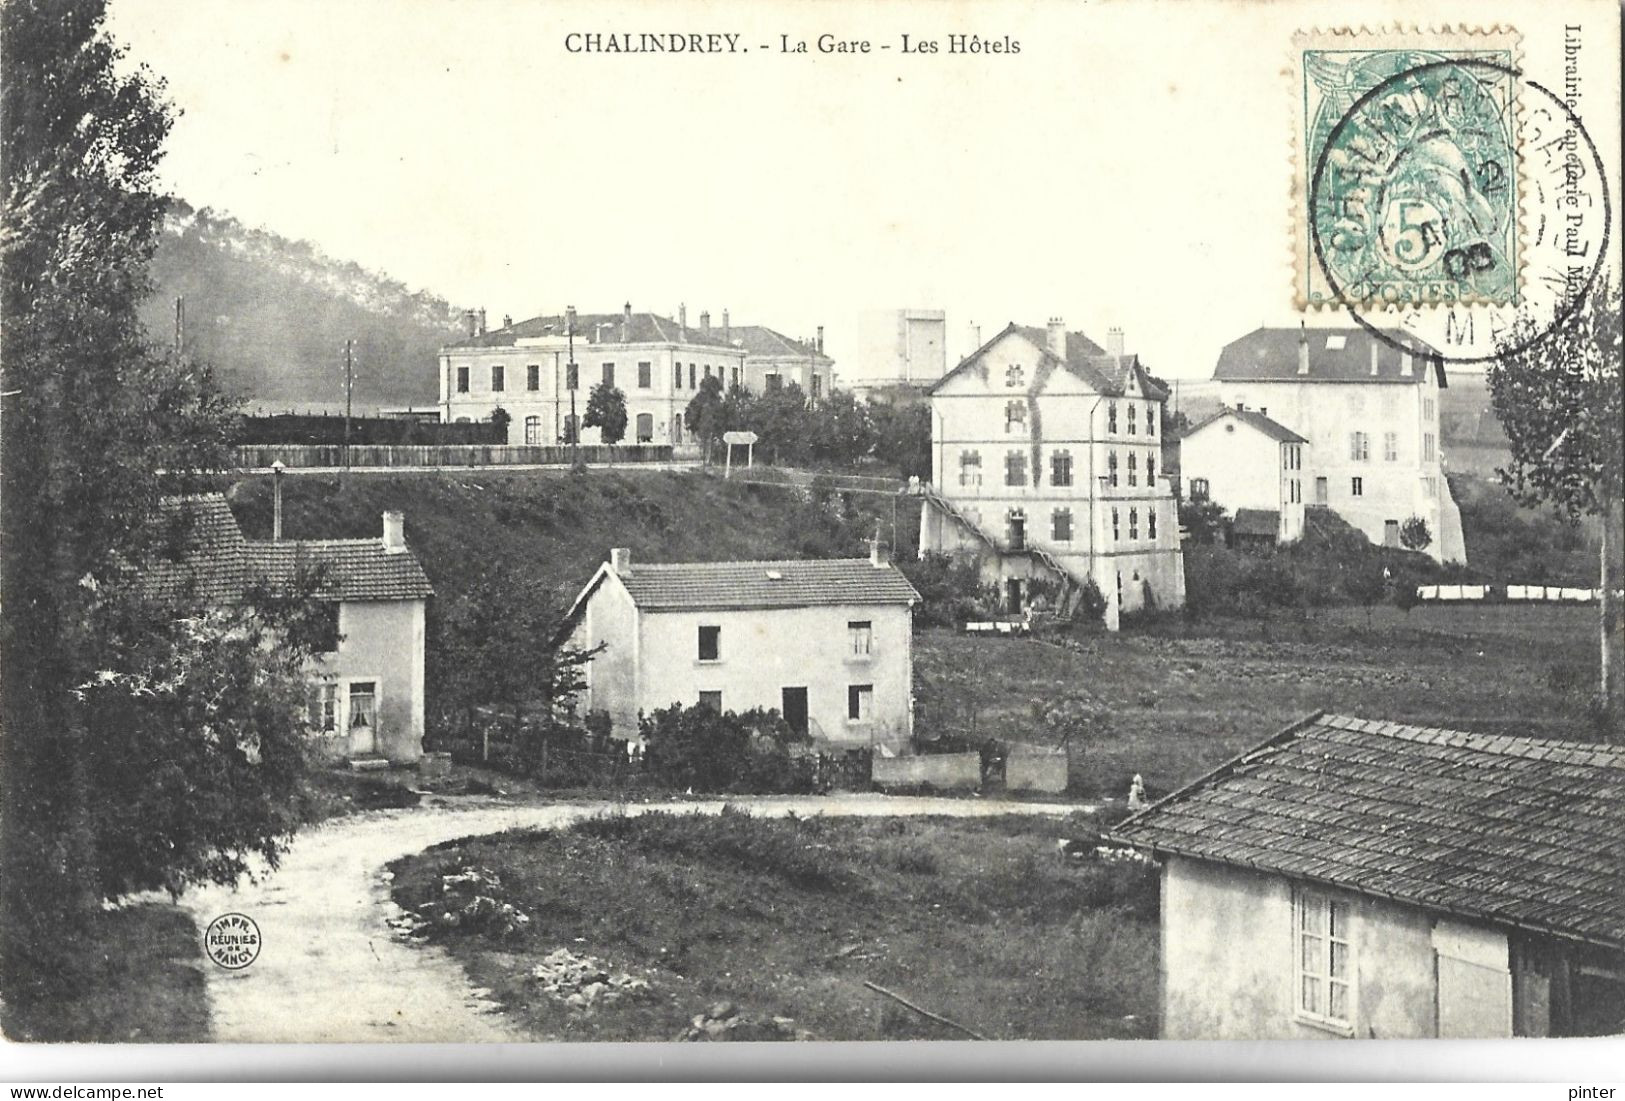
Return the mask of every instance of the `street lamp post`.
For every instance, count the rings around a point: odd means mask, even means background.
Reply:
[[[568,306],[566,312],[568,349],[568,357],[566,382],[570,395],[570,441],[572,452],[572,470],[579,464],[579,440],[580,426],[577,418],[576,395],[579,379],[573,352],[573,341],[576,319],[576,309],[572,306]]]

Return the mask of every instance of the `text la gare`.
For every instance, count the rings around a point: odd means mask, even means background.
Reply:
[[[978,35],[956,33],[946,36],[946,40],[924,39],[908,34],[900,35],[900,52],[906,54],[1020,54],[1021,43],[1007,35],[997,38],[982,38]],[[847,39],[827,32],[810,41],[781,34],[781,53],[804,54],[814,52],[826,54],[872,54],[878,48],[868,39]],[[879,50],[890,50],[891,45],[880,45]]]

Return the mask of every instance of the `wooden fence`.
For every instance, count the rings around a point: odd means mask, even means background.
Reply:
[[[570,446],[484,445],[387,446],[367,445],[349,447],[349,464],[352,469],[372,469],[444,467],[569,466],[578,455]],[[344,466],[344,446],[259,444],[236,447],[237,468],[262,471],[279,461],[289,469],[336,469]],[[672,445],[641,444],[633,445],[581,445],[578,450],[579,459],[586,464],[668,463],[674,461]]]

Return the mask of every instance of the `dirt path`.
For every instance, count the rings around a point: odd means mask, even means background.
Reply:
[[[206,962],[213,1039],[220,1042],[524,1042],[527,1038],[511,1029],[492,1003],[471,987],[459,965],[441,949],[397,940],[385,920],[401,913],[390,898],[383,865],[442,841],[514,828],[560,826],[590,815],[623,809],[628,813],[667,809],[716,813],[723,802],[618,806],[608,803],[538,806],[484,803],[371,813],[331,822],[300,836],[276,872],[234,890],[213,887],[182,898],[202,930],[219,914],[238,911],[255,919],[264,941],[257,961],[241,971],[228,971]],[[823,797],[766,797],[729,801],[756,814],[857,816],[932,815],[975,817],[1013,813],[1062,815],[1083,808],[1073,805],[843,795]]]

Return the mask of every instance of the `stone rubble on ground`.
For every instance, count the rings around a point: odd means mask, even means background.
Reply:
[[[604,961],[560,947],[549,953],[530,973],[541,991],[573,1008],[586,1012],[649,991],[649,981],[622,971],[613,971]]]
[[[417,935],[436,928],[458,928],[494,934],[504,938],[519,933],[530,925],[529,915],[495,896],[501,888],[500,878],[488,869],[465,867],[458,871],[441,876],[441,899],[425,902],[416,912],[407,911],[400,917],[387,918],[385,922],[405,936]]]
[[[695,1015],[691,1020],[690,1026],[675,1038],[681,1042],[769,1041],[808,1041],[816,1039],[810,1031],[798,1028],[792,1018],[780,1016],[755,1016],[743,1013],[733,1001],[724,1000],[712,1004],[706,1011]]]

